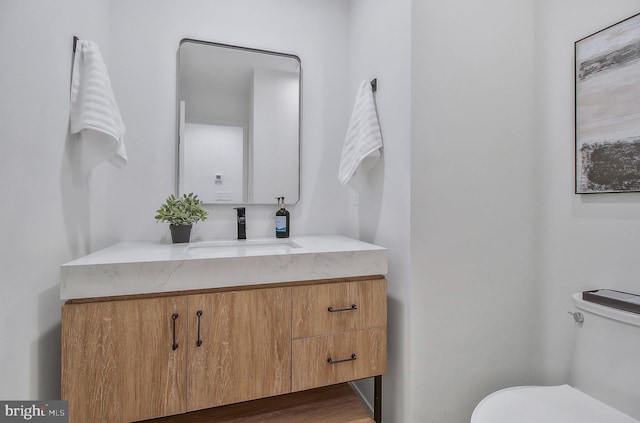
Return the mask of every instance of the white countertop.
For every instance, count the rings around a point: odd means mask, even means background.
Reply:
[[[319,235],[284,238],[264,238],[244,240],[208,241],[185,244],[171,244],[145,241],[120,243],[72,261],[61,266],[60,296],[63,300],[87,298],[226,287],[271,283],[387,274],[387,256],[385,248],[338,235]]]

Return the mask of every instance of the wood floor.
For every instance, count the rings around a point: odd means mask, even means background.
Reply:
[[[331,386],[281,396],[246,402],[237,404],[151,420],[145,422],[164,423],[309,423],[373,423],[373,420],[359,398],[347,383]]]

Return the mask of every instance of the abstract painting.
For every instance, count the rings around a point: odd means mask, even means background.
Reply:
[[[640,13],[575,42],[575,142],[576,166],[575,193],[586,193],[625,192],[640,191]]]

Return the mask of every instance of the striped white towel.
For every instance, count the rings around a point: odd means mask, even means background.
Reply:
[[[107,160],[119,168],[123,168],[127,161],[127,157],[123,139],[125,128],[113,92],[107,71],[98,47],[93,41],[77,40],[76,49],[72,74],[71,91],[70,134],[80,133],[82,139],[80,151],[82,168],[86,173],[103,161]]]
[[[374,166],[380,158],[380,150],[383,146],[381,132],[377,116],[372,88],[369,82],[365,80],[360,83],[346,136],[341,158],[338,177],[341,184],[350,186],[357,191],[361,190],[364,184],[366,172]]]

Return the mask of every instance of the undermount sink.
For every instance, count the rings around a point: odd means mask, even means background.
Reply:
[[[190,255],[201,256],[209,256],[223,253],[225,254],[234,253],[238,255],[243,255],[247,253],[257,254],[262,252],[270,254],[278,254],[289,253],[293,249],[302,247],[289,239],[257,238],[259,239],[206,241],[201,242],[191,243],[185,248],[184,252]]]

